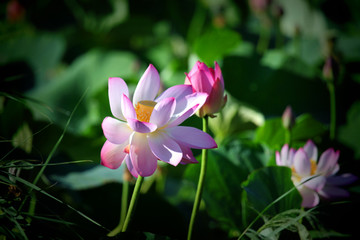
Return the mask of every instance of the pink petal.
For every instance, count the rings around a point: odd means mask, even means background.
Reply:
[[[125,161],[128,169],[132,175],[136,178],[138,177],[138,174],[133,165],[131,161],[130,155],[128,153],[126,157],[125,156]]]
[[[347,173],[337,176],[333,176],[327,177],[326,182],[327,185],[342,186],[350,184],[358,180],[359,179],[358,177],[354,175],[349,173]]]
[[[154,108],[150,118],[150,123],[156,124],[158,128],[159,128],[166,124],[170,119],[174,112],[176,105],[176,103],[175,98],[171,97],[172,98],[166,98],[157,103]]]
[[[210,135],[196,128],[183,126],[177,126],[175,127],[166,129],[168,134],[178,143],[190,148],[201,149],[206,149],[217,148],[217,144],[216,143]]]
[[[325,185],[325,187],[318,193],[323,197],[329,199],[335,199],[349,197],[350,195],[350,193],[348,191],[338,187],[329,185]]]
[[[197,110],[199,105],[196,105],[192,108],[191,108],[181,115],[177,117],[178,116],[174,116],[170,122],[167,126],[169,128],[180,125],[181,123],[194,114]]]
[[[277,150],[275,154],[276,160],[276,164],[279,166],[283,166],[283,164],[282,160],[280,156],[280,154]]]
[[[301,187],[299,190],[299,191],[301,195],[303,200],[301,206],[303,207],[310,208],[314,207],[319,204],[320,199],[317,193],[314,191],[306,187]]]
[[[146,135],[139,133],[135,132],[132,136],[130,142],[130,156],[132,164],[136,172],[141,176],[146,177],[152,175],[155,171],[157,167],[157,159],[152,152],[148,144],[148,141]]]
[[[108,81],[108,92],[110,104],[111,111],[113,115],[114,116],[122,120],[126,120],[125,119],[122,113],[121,107],[122,95],[124,94],[128,96],[128,88],[126,84],[123,79],[115,77],[113,78],[109,78]]]
[[[180,145],[181,150],[183,153],[183,157],[180,163],[181,164],[187,164],[194,163],[198,163],[198,162],[194,156],[190,148],[184,146],[180,144],[179,147]]]
[[[149,66],[142,76],[135,90],[133,98],[133,103],[136,104],[140,101],[145,100],[150,100],[150,101],[154,100],[160,88],[160,77],[158,72],[155,67],[151,64]]]
[[[302,179],[302,182],[304,182],[304,184],[305,186],[311,189],[316,191],[320,191],[324,186],[326,181],[326,178],[323,176],[315,176],[317,177],[312,176],[312,177],[309,177]],[[312,179],[305,181],[310,178]]]
[[[135,119],[137,118],[135,110],[133,105],[130,99],[125,95],[123,95],[121,104],[123,116],[127,119],[130,118]]]
[[[106,117],[103,121],[102,123],[102,127],[104,135],[109,141],[115,144],[121,144],[127,140],[129,139],[130,135],[132,132],[131,128],[125,123],[111,117]]]
[[[214,81],[208,77],[210,74],[211,73],[207,74],[208,73],[201,69],[200,69],[197,71],[192,75],[187,75],[187,76],[191,83],[193,89],[197,92],[204,92],[210,94],[211,90],[212,90],[212,86],[210,82],[210,81]]]
[[[137,132],[140,133],[149,133],[154,131],[158,128],[157,127],[155,124],[146,122],[143,122],[136,119],[132,119],[131,118],[127,119],[128,124],[131,128],[132,130]]]
[[[220,110],[223,105],[224,91],[224,87],[221,82],[219,78],[217,78],[207,99],[206,102],[203,107],[204,109],[205,114],[209,115],[215,113],[216,113]]]
[[[217,62],[215,62],[214,73],[215,77],[214,75],[214,79],[220,79],[220,81],[224,89],[224,81],[222,73],[220,67]]]
[[[305,151],[309,159],[314,159],[312,160],[317,161],[318,155],[318,150],[315,144],[310,140],[308,140],[304,147],[304,151]]]
[[[160,160],[168,163],[174,166],[177,166],[181,160],[183,156],[181,149],[177,143],[166,134],[165,134],[161,132],[157,132],[156,134],[151,134],[148,136],[148,140],[150,148],[153,154]]]
[[[291,166],[286,164],[289,162],[287,161],[289,156],[288,157],[289,153],[288,155],[289,151],[289,146],[290,145],[287,144],[283,145],[283,146],[280,153],[281,161],[282,161],[282,165],[287,166]]]
[[[158,102],[166,98],[173,97],[175,98],[177,102],[184,97],[193,93],[192,88],[190,85],[176,85],[167,89],[158,97],[157,97],[155,101]]]
[[[293,162],[296,151],[294,148],[290,148],[288,155],[288,157],[286,165],[288,166],[292,166],[293,164]]]
[[[122,163],[127,154],[124,152],[124,148],[128,145],[128,141],[127,141],[122,144],[114,144],[109,141],[106,141],[103,146],[101,150],[101,163],[102,165],[111,169],[117,169]]]
[[[294,167],[297,173],[302,176],[309,176],[311,168],[311,165],[310,160],[305,152],[303,148],[299,148],[297,152],[295,153],[294,158]]]
[[[198,105],[196,111],[202,107],[206,100],[208,96],[206,93],[194,93],[190,95],[188,95],[184,98],[183,98],[176,102],[176,107],[174,113],[174,117],[176,117],[176,118],[182,115],[190,109],[197,105]]]
[[[215,77],[214,73],[214,69],[208,67],[205,63],[201,62],[200,63],[198,68],[201,72],[202,71],[205,73],[207,80],[211,86],[214,84],[214,79],[215,81],[214,75]]]
[[[199,61],[197,61],[194,65],[192,69],[190,71],[188,75],[192,76],[193,75],[194,75],[196,71],[198,71],[201,65],[201,62]]]
[[[334,152],[334,151],[331,147],[321,154],[321,155],[317,165],[317,173],[319,173],[323,174],[327,176],[332,174],[334,169],[336,168],[337,163],[339,156],[339,152]]]

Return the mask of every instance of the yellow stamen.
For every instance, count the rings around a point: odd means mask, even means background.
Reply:
[[[314,175],[316,172],[317,168],[317,164],[315,160],[311,159],[310,161],[311,165],[311,168],[310,175]]]
[[[311,166],[310,171],[310,176],[311,176],[315,175],[317,168],[317,164],[315,160],[311,159],[310,162]],[[292,179],[296,182],[300,182],[300,181],[302,178],[296,171],[294,167],[291,167],[292,173]]]
[[[144,122],[149,122],[152,112],[156,104],[157,103],[153,101],[143,100],[145,101],[141,101],[136,104],[135,109],[137,117],[138,120]]]

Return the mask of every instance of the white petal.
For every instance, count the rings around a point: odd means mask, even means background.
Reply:
[[[102,123],[102,127],[104,135],[109,141],[115,144],[121,144],[125,141],[129,139],[130,134],[133,132],[131,128],[125,123],[111,117],[106,117],[103,121]]]
[[[152,64],[149,65],[149,66],[142,76],[136,88],[134,93],[133,100],[134,105],[143,100],[148,100],[153,101],[155,98],[160,88],[160,77],[158,72]]]
[[[127,120],[128,124],[134,132],[135,131],[141,133],[149,133],[154,131],[158,128],[157,127],[155,124],[146,122],[143,122],[136,119],[132,119],[130,118],[128,119]]]
[[[302,147],[295,153],[294,160],[294,167],[297,173],[302,176],[308,176],[310,175],[311,165],[310,160]]]
[[[191,85],[176,85],[167,89],[158,97],[157,97],[155,101],[158,102],[166,98],[173,97],[175,98],[177,102],[179,101],[186,96],[192,94],[193,92]]]
[[[144,177],[149,176],[151,176],[155,171],[157,167],[157,158],[152,152],[148,144],[148,140],[147,139],[146,134],[145,134],[134,132],[135,133],[131,136],[130,145],[130,156],[132,164],[134,168],[139,175]]]
[[[301,195],[303,200],[301,205],[304,207],[309,208],[316,207],[314,206],[318,205],[320,200],[318,194],[314,191],[304,186],[303,187],[299,189],[299,191]]]
[[[168,135],[161,132],[157,132],[156,134],[149,134],[148,136],[148,140],[150,148],[155,156],[160,160],[168,163],[174,166],[177,166],[181,160],[183,156],[181,149],[177,143],[171,138]]]
[[[169,128],[180,125],[180,124],[195,113],[196,113],[197,110],[199,105],[196,105],[192,108],[191,108],[185,112],[181,115],[175,116],[170,120],[168,125],[166,126]]]
[[[123,116],[127,119],[130,118],[135,119],[137,118],[135,110],[133,105],[130,99],[125,95],[123,95],[122,98],[122,104],[121,102]]]
[[[174,114],[174,116],[180,116],[186,112],[190,109],[197,105],[197,109],[196,110],[200,109],[204,104],[205,103],[208,96],[208,95],[209,94],[196,92],[190,95],[188,95],[184,98],[183,98],[178,101],[177,102],[176,108]]]
[[[166,98],[156,104],[151,115],[150,120],[149,122],[157,125],[158,128],[160,128],[168,122],[173,114],[176,106],[176,103],[175,98]]]
[[[335,152],[334,151],[331,147],[324,152],[320,156],[317,168],[317,173],[320,173],[325,175],[328,176],[332,174],[334,169],[336,169],[337,162],[339,157],[339,151]]]
[[[317,161],[318,155],[318,150],[315,144],[310,140],[308,140],[304,147],[304,151],[305,151],[309,159],[311,159],[315,161]]]
[[[282,165],[287,166],[289,154],[288,155],[289,151],[289,146],[290,145],[286,144],[284,145],[283,146],[281,150],[280,155],[280,156],[282,164]]]
[[[128,88],[124,80],[123,79],[114,77],[115,78],[109,78],[108,81],[108,92],[110,104],[111,111],[113,115],[114,116],[122,120],[126,120],[125,119],[122,113],[121,107],[122,95],[124,94],[128,96]]]
[[[177,142],[185,146],[190,148],[201,149],[205,149],[216,148],[217,146],[216,142],[213,139],[210,135],[196,128],[183,126],[177,126],[175,127],[166,129],[167,133]]]

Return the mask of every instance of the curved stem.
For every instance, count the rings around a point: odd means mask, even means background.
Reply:
[[[196,195],[195,198],[193,207],[190,221],[189,226],[187,239],[189,240],[191,239],[193,227],[200,204],[201,200],[202,193],[204,185],[204,182],[206,174],[207,160],[207,156],[208,150],[206,149],[202,149],[201,168],[199,178]],[[206,115],[203,119],[203,131],[206,132],[208,131],[208,118]]]
[[[140,190],[144,177],[143,177],[139,175],[136,182],[131,199],[128,210],[121,232],[125,232],[131,219],[133,211],[136,205]]]
[[[121,206],[120,219],[119,224],[110,232],[109,232],[107,236],[112,237],[112,236],[116,236],[122,229],[125,219],[127,211],[128,204],[128,200],[129,182],[126,180],[123,181],[122,192]]]

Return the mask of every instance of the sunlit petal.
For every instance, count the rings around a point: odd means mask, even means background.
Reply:
[[[132,119],[130,118],[128,119],[127,120],[128,124],[131,128],[133,130],[140,133],[149,133],[154,131],[158,128],[157,127],[155,124],[146,122],[143,122],[136,119]]]
[[[132,132],[131,128],[125,123],[111,117],[107,117],[103,120],[102,125],[102,127],[104,135],[109,141],[115,144],[121,144],[125,141],[129,139],[129,137]]]
[[[155,171],[157,167],[157,158],[152,152],[149,146],[147,138],[145,134],[135,132],[132,136],[130,142],[130,156],[132,164],[134,168],[139,175],[144,177],[151,176]]]
[[[136,119],[136,113],[133,105],[130,99],[125,95],[122,96],[122,101],[121,103],[123,116],[127,119],[129,118]]]
[[[166,134],[160,132],[156,134],[149,134],[148,139],[149,145],[152,152],[159,160],[166,162],[174,166],[177,166],[181,160],[183,155],[181,149],[177,143]]]
[[[127,154],[124,151],[124,149],[128,143],[128,141],[123,143],[124,144],[114,144],[109,141],[106,141],[103,146],[101,150],[101,163],[102,165],[111,169],[117,169],[122,163]]]
[[[166,98],[156,104],[151,115],[150,119],[150,123],[156,124],[158,128],[159,128],[166,124],[170,119],[174,112],[176,105],[176,103],[175,98],[171,97],[172,98]]]
[[[184,97],[193,93],[191,85],[176,85],[167,89],[158,97],[157,97],[155,101],[158,102],[166,98],[172,97],[176,99],[176,101],[178,101],[184,98]]]
[[[213,139],[210,135],[198,129],[192,127],[182,126],[175,126],[177,127],[169,128],[167,129],[167,133],[174,139],[181,144],[188,147],[198,149],[207,149],[216,148],[217,146],[216,142]]]
[[[133,103],[136,104],[140,101],[145,100],[150,100],[150,101],[154,100],[160,88],[160,77],[158,72],[154,66],[151,63],[142,76],[135,90],[133,98]]]

